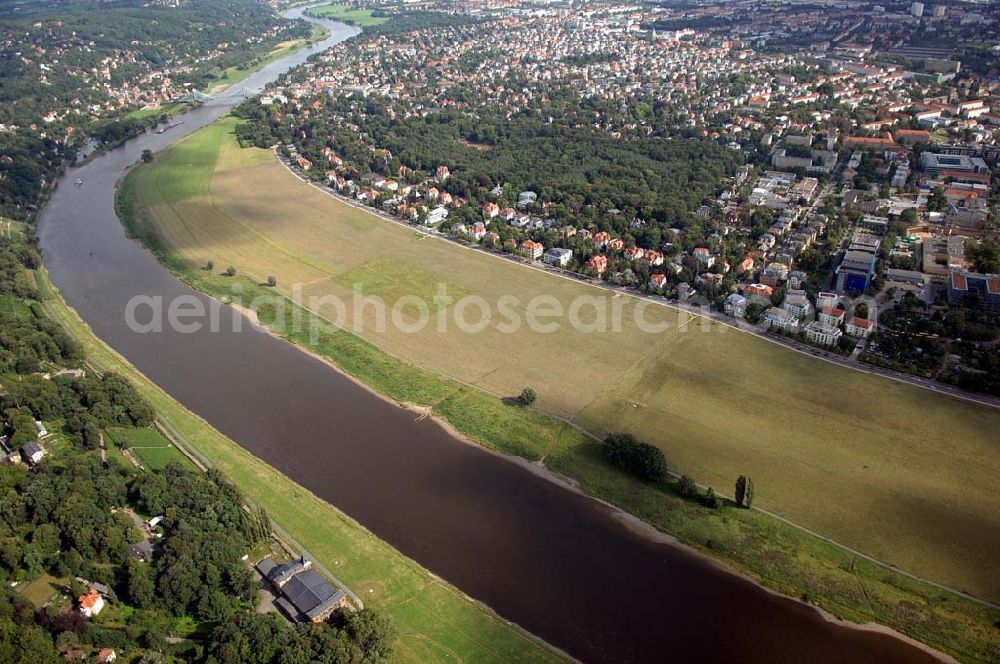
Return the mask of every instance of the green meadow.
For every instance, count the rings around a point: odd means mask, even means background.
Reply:
[[[673,469],[728,495],[738,475],[751,475],[757,488],[756,505],[909,572],[989,600],[1000,600],[1000,498],[995,491],[1000,462],[997,448],[1000,411],[833,365],[719,325],[692,321],[668,307],[650,306],[643,313],[647,321],[666,324],[667,331],[652,335],[635,324],[638,301],[419,234],[341,202],[290,175],[267,150],[239,149],[232,135],[232,118],[205,128],[158,156],[153,164],[136,168],[124,181],[120,201],[130,216],[130,229],[193,285],[225,297],[230,282],[199,268],[211,259],[220,271],[231,265],[255,283],[275,274],[279,293],[290,296],[296,286],[305,298],[334,296],[349,301],[355,287],[390,302],[406,294],[426,301],[442,283],[454,298],[476,293],[492,303],[512,293],[521,300],[514,310],[524,320],[528,301],[537,296],[554,297],[566,311],[579,297],[622,308],[621,331],[582,332],[565,325],[553,333],[539,333],[525,325],[513,333],[502,333],[495,325],[476,333],[430,325],[414,334],[392,325],[376,330],[371,309],[348,311],[345,326],[383,354],[393,367],[369,382],[393,398],[442,409],[450,405],[434,399],[451,388],[428,387],[426,383],[460,386],[497,405],[526,385],[536,388],[540,413],[563,419],[597,436],[623,429],[662,447]],[[552,464],[557,462],[544,435],[510,446],[499,438],[458,427],[484,444]],[[364,375],[352,353],[328,353],[348,373]],[[559,445],[574,450],[573,436],[561,436]],[[426,373],[434,379],[415,381],[410,376]],[[407,391],[420,382],[417,395]]]

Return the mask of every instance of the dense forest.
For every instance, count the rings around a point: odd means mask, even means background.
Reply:
[[[150,427],[157,414],[128,380],[112,373],[99,374],[84,366],[81,349],[45,312],[32,271],[40,267],[37,249],[21,242],[0,239],[0,433],[5,449],[0,465],[0,661],[27,664],[61,661],[71,653],[92,654],[100,649],[115,648],[127,661],[256,662],[324,662],[350,664],[386,661],[396,632],[389,618],[370,610],[333,616],[331,622],[292,627],[275,615],[257,615],[258,583],[242,557],[271,535],[270,523],[264,510],[249,507],[238,489],[216,470],[201,473],[174,460],[157,472],[138,468],[99,453],[104,432],[111,427]],[[113,607],[98,618],[86,618],[74,605],[96,583],[105,586]],[[7,460],[29,444],[47,447],[48,456],[30,466]],[[59,590],[43,605],[32,604],[29,589],[39,585]],[[199,639],[167,639],[183,622],[197,625]],[[162,517],[155,530],[143,534],[139,524],[153,516]],[[137,558],[133,545],[152,541],[149,558]],[[44,421],[52,431],[42,435],[35,421]]]
[[[555,122],[528,111],[509,117],[483,114],[476,118],[453,112],[430,113],[424,117],[393,118],[386,101],[371,97],[358,109],[347,99],[328,101],[326,112],[298,119],[291,108],[263,107],[251,100],[235,111],[249,121],[236,127],[241,141],[261,146],[292,142],[313,164],[316,178],[331,166],[322,151],[328,147],[343,159],[352,177],[361,181],[372,174],[395,177],[401,165],[413,170],[409,177],[416,181],[445,164],[453,175],[439,187],[476,204],[484,203],[495,185],[508,185],[515,190],[532,190],[547,204],[546,215],[557,220],[581,224],[603,218],[617,234],[633,233],[639,246],[658,247],[667,227],[685,225],[692,211],[712,196],[725,176],[732,174],[743,161],[742,155],[725,149],[713,141],[679,137],[641,139],[619,138],[587,126]]]
[[[111,3],[61,3],[52,8],[44,2],[22,7],[0,7],[0,215],[20,220],[31,219],[45,188],[88,137],[100,144],[113,144],[148,127],[156,118],[124,118],[129,109],[116,104],[122,90],[138,83],[154,89],[161,81],[153,72],[170,70],[164,77],[175,86],[188,84],[198,89],[221,75],[227,67],[247,64],[282,40],[309,35],[307,23],[281,20],[267,4],[252,0],[191,0],[178,7],[150,6],[136,0]]]

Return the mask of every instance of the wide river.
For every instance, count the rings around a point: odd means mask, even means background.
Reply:
[[[326,365],[282,341],[250,330],[234,333],[228,319],[238,314],[225,307],[222,332],[138,334],[125,326],[125,304],[135,295],[161,296],[165,300],[196,293],[175,279],[151,254],[125,236],[113,208],[115,182],[147,147],[155,152],[222,115],[239,97],[223,95],[183,116],[185,123],[161,134],[147,133],[79,168],[69,169],[42,213],[39,230],[45,265],[63,296],[96,333],[166,391],[246,449],[351,516],[399,550],[512,621],[580,659],[589,662],[665,661],[850,662],[931,661],[930,655],[892,636],[834,625],[803,604],[775,596],[679,547],[647,539],[626,527],[606,507],[537,476],[517,464],[458,441],[433,422],[375,397]],[[236,86],[254,91],[315,52],[355,35],[356,28],[323,20],[333,33],[321,44],[273,63]]]

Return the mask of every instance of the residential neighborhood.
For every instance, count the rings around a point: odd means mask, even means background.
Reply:
[[[879,342],[879,312],[920,302],[930,316],[960,304],[989,310],[996,293],[997,262],[972,258],[989,254],[997,241],[995,162],[1000,155],[997,81],[977,71],[962,70],[954,51],[904,49],[881,40],[885,26],[918,32],[971,30],[973,15],[956,10],[927,17],[881,10],[863,16],[845,5],[822,25],[845,27],[833,40],[808,42],[812,16],[738,4],[729,9],[713,6],[711,16],[747,24],[742,30],[659,30],[672,11],[596,3],[574,11],[512,4],[447,13],[455,20],[411,34],[380,33],[335,47],[287,81],[269,88],[259,102],[276,132],[319,117],[341,126],[323,142],[292,140],[277,151],[294,168],[348,200],[446,237],[684,304],[696,295],[719,310],[809,343],[881,365],[926,375]],[[706,196],[683,212],[659,212],[596,206],[572,207],[557,186],[494,180],[484,188],[468,187],[463,157],[428,167],[395,153],[399,145],[373,143],[358,104],[383,103],[388,121],[418,124],[438,115],[470,113],[489,104],[509,113],[523,105],[546,113],[545,94],[567,88],[598,104],[621,104],[619,116],[606,115],[589,128],[621,141],[640,138],[711,141],[743,161],[720,178],[698,180]],[[984,347],[955,346],[930,373],[953,384],[978,384],[987,366]],[[667,132],[634,111],[645,99],[678,111],[681,122]],[[841,295],[847,321],[818,321],[820,291]],[[512,58],[495,59],[496,46],[487,36],[501,25],[513,46]],[[489,134],[461,139],[479,160],[494,151]],[[516,69],[529,84],[521,91],[501,85]],[[802,41],[804,48],[772,48],[778,39]],[[453,99],[448,92],[472,87],[484,92]],[[859,297],[870,305],[870,313],[855,314]]]

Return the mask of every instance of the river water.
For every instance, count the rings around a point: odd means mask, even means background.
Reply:
[[[147,147],[155,152],[220,116],[241,98],[224,94],[183,116],[184,123],[161,134],[147,133],[65,175],[41,215],[39,234],[45,264],[61,293],[97,334],[166,391],[246,449],[351,516],[399,550],[512,621],[585,662],[613,662],[684,660],[706,662],[903,662],[932,660],[925,652],[889,635],[834,625],[803,604],[775,596],[681,548],[650,540],[623,526],[608,508],[533,474],[520,465],[458,441],[433,422],[381,400],[317,360],[278,339],[252,331],[232,332],[231,318],[238,314],[225,307],[221,332],[138,334],[125,326],[125,305],[134,295],[203,297],[178,281],[143,248],[126,238],[112,207],[115,182]],[[317,51],[357,34],[354,27],[322,20],[333,32],[323,43],[273,63],[235,86],[253,91]]]

